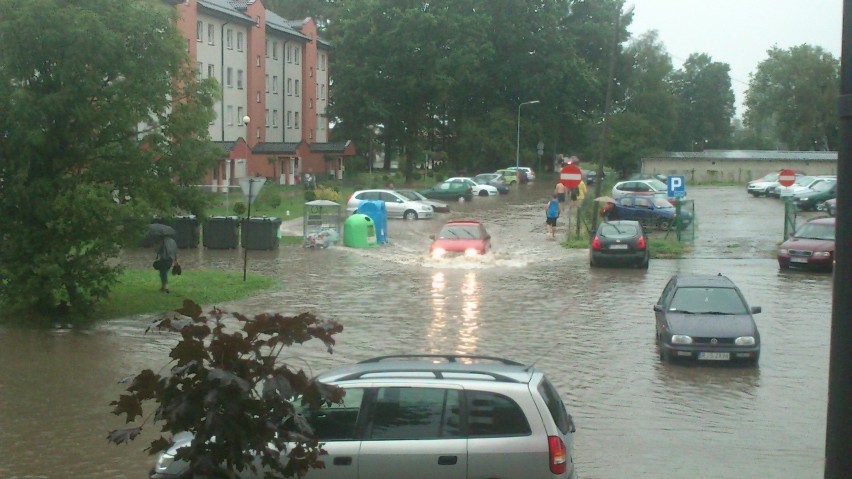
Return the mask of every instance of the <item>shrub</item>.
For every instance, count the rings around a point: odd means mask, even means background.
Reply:
[[[309,190],[305,190],[304,194],[304,198],[306,202],[308,202],[313,201],[317,199],[317,195],[316,190],[311,189]]]
[[[247,207],[245,203],[243,202],[236,202],[233,206],[233,211],[235,215],[240,216],[241,216],[246,213]]]
[[[319,199],[331,201],[339,203],[340,201],[340,193],[334,189],[328,187],[320,186],[315,191],[316,199]]]

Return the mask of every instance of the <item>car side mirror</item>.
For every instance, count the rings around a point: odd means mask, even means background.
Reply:
[[[429,238],[433,240],[435,239],[435,235],[433,234],[428,236],[430,237]]]
[[[656,304],[653,306],[653,310],[656,312],[662,312],[663,310],[663,306],[660,304]]]
[[[757,314],[762,312],[762,308],[759,306],[755,306],[751,307],[751,313],[753,314]]]

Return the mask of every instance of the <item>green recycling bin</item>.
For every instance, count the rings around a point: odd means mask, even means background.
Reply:
[[[369,216],[361,214],[354,214],[345,220],[344,225],[344,245],[349,247],[358,248],[366,248],[376,246],[376,234],[375,225],[373,221]]]

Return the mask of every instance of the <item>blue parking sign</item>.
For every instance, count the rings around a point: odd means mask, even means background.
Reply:
[[[669,197],[686,197],[685,176],[668,176],[667,181],[667,193]]]

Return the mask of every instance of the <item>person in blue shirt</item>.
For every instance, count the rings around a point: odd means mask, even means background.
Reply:
[[[551,237],[555,239],[555,232],[557,221],[560,211],[560,207],[558,199],[558,194],[554,193],[552,197],[548,203],[546,210],[546,217],[547,233],[551,235]]]

